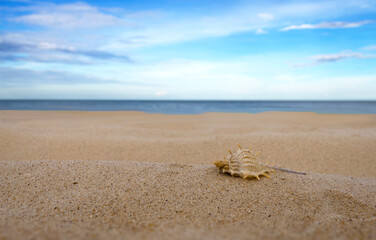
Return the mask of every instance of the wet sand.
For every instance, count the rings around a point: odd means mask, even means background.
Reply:
[[[42,238],[130,239],[139,238],[160,239],[165,238],[178,239],[247,238],[312,239],[376,239],[376,115],[331,115],[327,114],[270,112],[257,114],[233,114],[211,113],[199,115],[168,115],[133,112],[76,112],[0,111],[0,237],[7,239]],[[251,143],[256,152],[262,150],[261,159],[271,157],[278,166],[308,173],[301,175],[278,172],[272,175],[272,179],[246,180],[219,174],[212,163],[227,153],[227,148],[236,149],[237,142],[245,146]]]

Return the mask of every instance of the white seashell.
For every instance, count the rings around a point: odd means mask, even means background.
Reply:
[[[258,156],[260,152],[256,153],[252,153],[251,146],[247,149],[243,149],[238,143],[239,148],[236,153],[232,153],[230,149],[228,150],[230,155],[220,160],[213,163],[219,168],[220,173],[226,173],[236,177],[241,177],[245,179],[248,178],[256,178],[260,181],[260,176],[264,176],[269,178],[271,177],[267,174],[271,174],[278,170],[287,172],[292,173],[305,175],[305,173],[300,173],[293,171],[281,168],[276,167],[267,165],[266,163],[262,163],[257,160],[257,156]]]
[[[270,178],[269,174],[276,172],[272,168],[264,164],[259,163],[256,158],[259,153],[252,153],[251,147],[248,149],[244,149],[239,145],[239,149],[234,154],[229,149],[229,156],[223,158],[223,160],[216,161],[214,164],[218,167],[221,173],[227,173],[231,175],[236,177],[249,178],[255,178],[260,179],[260,176],[264,176]]]

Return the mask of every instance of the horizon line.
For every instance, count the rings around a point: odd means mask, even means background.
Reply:
[[[376,101],[376,99],[75,99],[71,98],[73,99],[0,99],[0,101],[183,101],[181,102],[188,101],[204,101],[208,102],[213,101],[231,101],[235,102],[248,101]]]

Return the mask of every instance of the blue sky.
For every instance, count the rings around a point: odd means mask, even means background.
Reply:
[[[223,99],[228,100],[299,99],[303,100],[318,99],[376,100],[376,0],[312,1],[202,1],[191,0],[157,1],[64,1],[0,0],[0,99]]]

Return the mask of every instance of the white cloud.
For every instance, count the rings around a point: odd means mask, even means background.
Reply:
[[[27,68],[13,67],[0,67],[0,74],[5,81],[0,81],[0,86],[4,87],[9,86],[30,86],[34,85],[57,84],[61,85],[80,84],[84,83],[89,84],[95,84],[102,83],[106,84],[111,83],[118,83],[120,82],[109,79],[86,75],[67,72],[66,71],[40,70],[32,70]],[[134,82],[129,84],[135,84]]]
[[[308,24],[294,25],[286,27],[281,29],[281,31],[297,30],[308,29],[326,29],[345,28],[353,28],[363,26],[363,25],[371,23],[373,21],[366,20],[368,21],[350,22],[324,22],[316,24]]]
[[[98,8],[82,2],[70,4],[39,4],[30,8],[31,13],[12,19],[15,21],[30,24],[34,24],[47,27],[51,29],[58,28],[62,30],[77,28],[90,28],[112,26],[111,31],[106,32],[106,38],[99,47],[107,50],[125,53],[131,49],[139,47],[160,45],[206,38],[226,36],[237,33],[246,32],[262,33],[270,28],[280,28],[282,23],[299,21],[303,18],[312,21],[318,21],[329,18],[336,18],[347,15],[370,11],[375,8],[376,3],[369,0],[354,1],[350,0],[335,0],[331,1],[296,2],[296,1],[244,3],[245,4],[235,4],[224,12],[213,12],[209,9],[200,13],[184,14],[177,12],[165,12],[153,10],[133,11],[122,9],[111,10],[104,8]],[[87,44],[94,41],[90,39],[101,37],[91,32],[91,36],[85,34]],[[349,27],[363,22],[347,23]],[[62,34],[65,39],[71,36]],[[55,31],[53,34],[60,34]],[[76,42],[78,39],[73,37]],[[101,40],[96,39],[97,43]]]
[[[86,64],[93,63],[93,60],[119,60],[131,63],[133,61],[127,56],[113,54],[105,51],[101,51],[94,49],[78,49],[71,46],[67,46],[45,41],[41,42],[25,41],[27,42],[19,41],[15,41],[6,37],[0,37],[0,56],[3,61],[29,61],[52,62],[63,62],[73,64]]]
[[[318,21],[330,18],[337,18],[362,12],[366,12],[375,7],[376,3],[366,0],[362,0],[355,2],[350,0],[348,1],[316,1],[312,2],[298,3],[291,1],[284,1],[278,4],[266,3],[238,5],[236,7],[230,8],[225,12],[217,13],[215,12],[204,15],[195,15],[188,17],[174,15],[172,19],[168,15],[151,24],[148,22],[142,22],[142,28],[134,29],[128,29],[114,38],[104,49],[120,51],[139,47],[169,44],[179,42],[190,41],[205,38],[220,37],[243,32],[256,32],[261,33],[261,29],[265,31],[271,28],[279,28],[286,22],[296,22],[302,19],[308,19],[311,21]],[[357,25],[369,23],[367,21],[351,23],[335,23],[331,25],[327,23],[320,25],[330,27],[354,27]],[[366,4],[367,8],[359,7]],[[313,25],[309,27],[319,27]]]
[[[155,91],[155,96],[162,97],[160,96],[165,96],[169,93],[166,91],[157,91],[156,93]]]
[[[307,100],[316,99],[339,100],[352,100],[356,99],[363,100],[376,99],[376,75],[359,75],[357,76],[343,76],[328,78],[320,78],[316,77],[303,80],[305,81],[282,82],[269,85],[269,95],[276,96],[277,99],[302,99],[300,100],[309,99]]]
[[[263,54],[259,56],[251,56],[234,60],[220,61],[204,61],[181,59],[172,60],[151,64],[129,65],[109,63],[103,65],[99,68],[95,65],[57,67],[63,73],[62,77],[56,72],[40,70],[34,73],[35,77],[22,84],[22,79],[28,79],[24,77],[17,79],[18,83],[6,88],[6,84],[0,87],[0,96],[7,98],[23,97],[28,98],[50,98],[56,96],[63,98],[144,99],[231,99],[235,100],[248,99],[370,99],[376,98],[376,75],[344,76],[329,78],[321,76],[315,71],[308,72],[305,70],[288,68],[284,63],[289,56]],[[14,76],[12,82],[16,83],[16,74],[31,75],[27,70],[18,72],[9,72],[9,76]],[[30,70],[48,66],[29,65]],[[76,80],[71,77],[76,75],[77,84],[73,84]]]
[[[362,50],[376,50],[376,45],[371,45],[369,46],[363,47]]]
[[[39,61],[24,61],[15,63],[24,68],[66,71],[68,75],[60,77],[61,81],[51,79],[48,84],[22,89],[23,93],[37,95],[41,92],[53,97],[60,94],[69,98],[92,97],[114,98],[215,99],[261,99],[290,98],[309,99],[329,96],[333,98],[347,98],[359,98],[363,92],[351,92],[349,86],[357,82],[359,77],[330,79],[315,75],[316,71],[309,72],[305,69],[289,68],[288,63],[297,52],[292,52],[290,56],[280,56],[276,53],[272,54],[253,55],[248,58],[223,61],[201,61],[178,59],[154,63],[160,59],[165,59],[171,55],[148,49],[132,52],[133,48],[168,44],[214,37],[220,37],[243,32],[262,34],[271,29],[279,29],[290,24],[301,23],[301,19],[319,24],[312,24],[308,27],[344,28],[367,24],[367,21],[355,22],[334,22],[318,23],[361,13],[369,13],[376,5],[375,1],[358,0],[318,1],[309,2],[283,1],[260,1],[245,5],[234,5],[223,11],[184,12],[156,12],[152,11],[136,12],[115,9],[110,11],[83,3],[39,5],[13,15],[27,14],[13,19],[14,21],[48,27],[38,31],[17,31],[17,33],[4,33],[0,37],[7,35],[7,45],[0,38],[0,43],[8,53],[10,48],[28,50],[26,54],[15,51],[17,55],[28,55]],[[299,64],[295,66],[307,66],[347,59],[359,59],[376,57],[373,55],[356,52],[341,52],[339,53],[312,56],[308,63]],[[375,76],[359,76],[367,87],[356,86],[356,90],[363,91],[367,97],[375,95]],[[139,59],[145,56],[143,64],[128,64],[114,60],[127,56],[129,52]],[[72,76],[68,73],[75,73],[76,78],[92,74],[77,86],[61,83]],[[17,93],[5,88],[0,90],[0,96],[16,96]],[[53,76],[55,71],[41,74],[44,78],[39,78],[39,74],[35,73],[34,81]],[[95,80],[108,79],[115,81],[105,84]],[[82,65],[72,64],[74,60],[92,64]],[[111,27],[102,29],[88,29],[102,26]],[[314,74],[311,76],[302,76],[302,74]],[[22,78],[31,73],[25,72]],[[107,60],[98,62],[101,58]]]
[[[318,63],[327,62],[333,62],[349,58],[363,58],[364,55],[360,53],[346,52],[342,52],[344,53],[331,54],[327,54],[319,55],[311,57],[314,61]]]
[[[267,33],[264,29],[260,28],[261,29],[257,29],[255,33],[258,34],[266,34]]]
[[[65,46],[61,46],[57,44],[49,42],[41,42],[35,45],[38,49],[49,50],[60,50],[75,51],[76,49],[74,47],[70,46],[69,47]]]
[[[310,57],[312,61],[304,63],[297,63],[292,65],[295,67],[302,67],[311,66],[323,63],[331,62],[335,62],[347,59],[354,58],[359,59],[363,59],[376,58],[376,55],[370,55],[357,52],[340,52],[342,53],[330,54],[326,54],[318,55]]]
[[[283,82],[283,81],[293,83],[299,81],[303,81],[308,80],[312,77],[308,75],[298,75],[286,74],[284,75],[278,75],[274,77],[275,80]]]
[[[131,82],[110,81],[102,83],[98,82],[85,81],[74,84],[62,84],[53,78],[34,78],[39,84],[30,85],[18,84],[11,87],[1,86],[0,91],[0,96],[7,98],[23,97],[28,98],[70,98],[81,99],[85,98],[120,99],[230,99],[234,100],[251,99],[334,99],[376,99],[376,75],[343,76],[328,78],[315,75],[300,75],[288,70],[285,74],[277,75],[273,73],[267,74],[261,77],[253,77],[251,72],[245,71],[246,67],[252,68],[252,61],[226,62],[218,62],[183,60],[177,60],[146,66],[140,66],[131,73],[125,71],[117,78],[126,79]],[[67,74],[61,81],[74,81]],[[158,82],[160,85],[148,85],[153,82]],[[265,72],[266,66],[262,70],[255,66],[260,71]],[[190,76],[183,75],[191,72]],[[133,84],[131,83],[145,83],[143,84]]]
[[[266,21],[269,21],[274,19],[274,15],[269,13],[260,13],[259,12],[258,17]]]
[[[123,25],[127,23],[119,18],[112,15],[101,12],[97,8],[82,2],[77,3],[56,5],[52,4],[37,6],[33,7],[34,11],[33,13],[11,19],[16,22],[39,25],[48,27],[59,28],[90,28],[107,26],[116,25]]]
[[[149,65],[143,65],[133,66],[133,71],[129,72],[125,71],[119,72],[119,78],[127,79],[133,82],[159,83],[162,87],[155,87],[155,90],[151,96],[145,96],[144,98],[155,97],[173,99],[219,99],[223,98],[228,99],[240,99],[248,96],[257,94],[260,83],[257,78],[249,76],[249,61],[241,61],[237,62],[229,61],[222,62],[212,61],[202,61],[182,59],[176,59]]]

